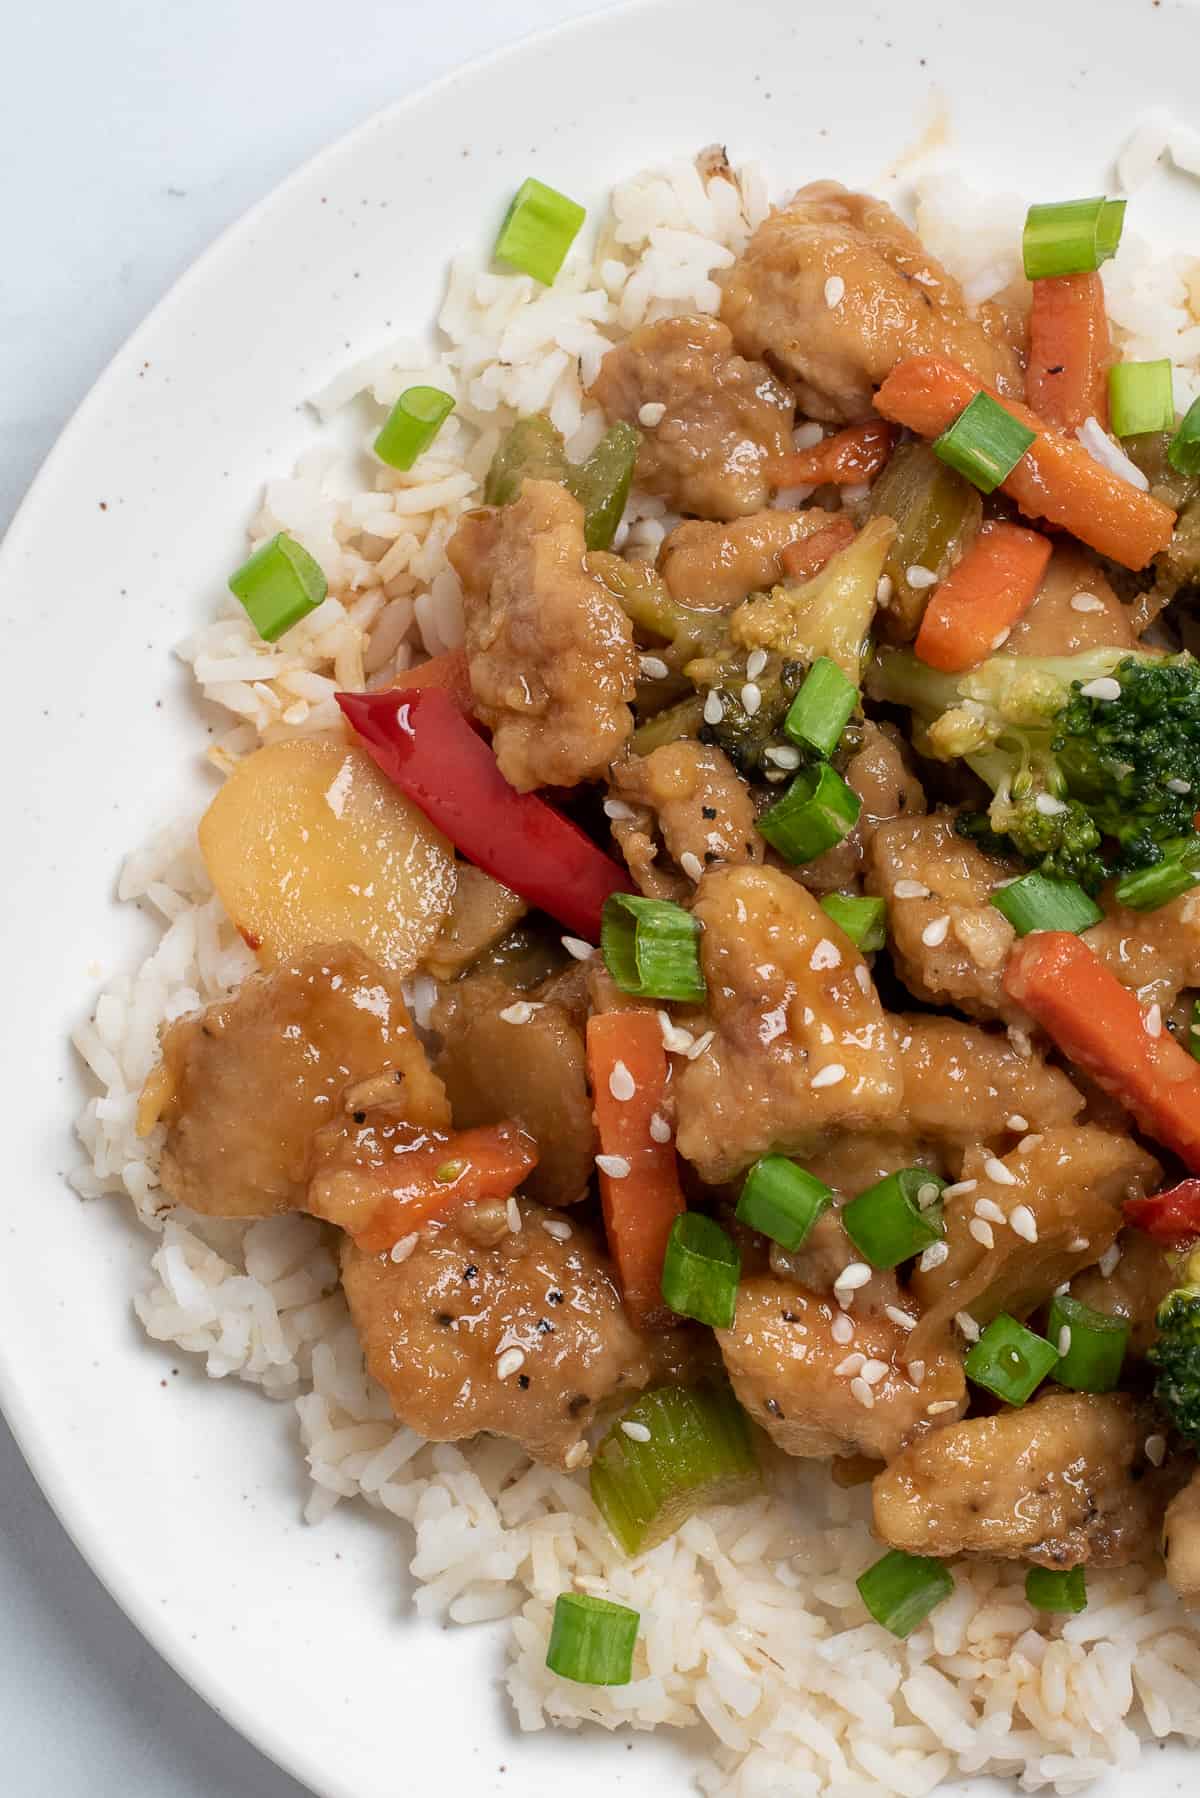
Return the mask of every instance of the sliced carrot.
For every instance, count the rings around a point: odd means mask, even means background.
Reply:
[[[812,448],[768,461],[764,471],[768,485],[778,488],[806,485],[855,484],[871,480],[884,467],[898,434],[880,420],[871,420],[830,436]]]
[[[985,391],[1037,436],[1002,486],[1024,514],[1059,525],[1092,548],[1131,569],[1141,569],[1170,542],[1176,517],[1173,510],[1099,465],[1079,443],[1048,426],[1024,406],[985,388],[959,364],[942,357],[913,357],[898,364],[876,393],[875,404],[884,416],[932,439],[949,427],[979,390]]]
[[[1173,1149],[1193,1171],[1200,1171],[1200,1067],[1160,1023],[1154,1035],[1148,1027],[1148,1013],[1080,938],[1066,932],[1035,932],[1022,939],[1012,952],[1003,978],[1004,990],[1036,1020],[1064,1054],[1128,1109],[1146,1132]]]
[[[431,658],[412,669],[402,670],[393,684],[407,689],[418,688],[436,688],[446,692],[465,715],[472,714],[474,702],[465,649],[460,647]]]
[[[822,527],[809,536],[788,544],[781,552],[780,561],[785,574],[793,580],[811,579],[837,553],[848,545],[855,535],[855,526],[848,514],[834,514],[830,523]]]
[[[352,1231],[357,1245],[369,1253],[381,1252],[434,1218],[444,1217],[466,1202],[508,1198],[538,1163],[536,1140],[517,1124],[506,1122],[445,1135],[414,1127],[409,1145],[395,1143],[398,1150],[377,1173],[383,1190],[367,1224]]]
[[[586,1047],[594,1110],[602,1151],[627,1166],[629,1172],[600,1172],[600,1190],[605,1228],[626,1307],[633,1321],[643,1327],[663,1327],[678,1321],[665,1305],[661,1295],[662,1267],[672,1223],[685,1210],[674,1147],[663,1110],[669,1072],[657,1012],[644,1009],[612,1011],[593,1015],[587,1024]]]
[[[1108,370],[1113,358],[1103,287],[1100,275],[1096,272],[1035,279],[1029,328],[1029,358],[1026,380],[1030,407],[1046,423],[1071,432],[1092,416],[1106,429],[1108,422]]]
[[[1049,540],[1038,533],[1004,522],[985,523],[960,561],[935,590],[926,607],[914,646],[917,658],[944,673],[958,673],[978,664],[999,648],[1009,631],[1031,604],[1041,584],[1053,549]]]

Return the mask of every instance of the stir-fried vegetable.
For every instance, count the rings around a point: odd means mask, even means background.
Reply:
[[[824,656],[835,663],[857,688],[878,597],[878,587],[887,554],[895,535],[895,524],[887,517],[873,517],[846,548],[835,554],[814,578],[798,587],[777,586],[767,594],[751,596],[734,614],[730,624],[732,640],[746,647],[773,650],[783,659],[811,663]]]
[[[1020,937],[1035,931],[1058,930],[1079,933],[1102,921],[1103,912],[1076,882],[1051,878],[1039,872],[1031,872],[1002,887],[991,895],[990,903],[1005,916]]]
[[[823,568],[833,555],[848,545],[855,535],[855,527],[848,513],[835,514],[829,524],[789,545],[781,552],[780,561],[786,575],[792,580],[801,581],[810,579]]]
[[[736,1209],[737,1219],[792,1252],[800,1248],[820,1216],[832,1205],[834,1196],[830,1188],[790,1160],[780,1155],[768,1155],[756,1161],[747,1174]]]
[[[451,395],[430,386],[414,386],[401,393],[375,440],[374,451],[381,461],[398,470],[410,470],[419,456],[432,443],[445,420],[454,409],[455,401]]]
[[[578,1683],[612,1686],[628,1684],[632,1677],[633,1658],[640,1621],[638,1611],[590,1594],[561,1593],[556,1600],[545,1665],[553,1673]]]
[[[1186,1179],[1174,1186],[1157,1193],[1125,1200],[1124,1213],[1130,1223],[1164,1243],[1177,1245],[1200,1235],[1200,1179]]]
[[[516,792],[503,778],[490,750],[444,691],[435,687],[337,695],[339,706],[379,767],[472,862],[575,933],[598,942],[604,902],[612,893],[631,890],[628,876],[578,828],[534,794]]]
[[[737,1246],[721,1226],[702,1212],[687,1212],[675,1219],[670,1233],[662,1271],[661,1293],[673,1312],[719,1329],[731,1328],[735,1318],[741,1259]]]
[[[1057,1364],[1059,1357],[1057,1348],[1007,1314],[1003,1313],[991,1321],[965,1357],[964,1366],[968,1378],[1007,1404],[1022,1407]]]
[[[539,1161],[536,1142],[522,1127],[510,1122],[468,1130],[450,1136],[410,1126],[411,1143],[389,1158],[385,1174],[379,1179],[380,1195],[369,1216],[353,1220],[331,1219],[346,1224],[359,1247],[369,1253],[382,1252],[433,1218],[443,1218],[466,1202],[506,1198],[517,1189]],[[405,1127],[399,1124],[393,1134],[393,1145]]]
[[[626,505],[641,440],[638,431],[624,421],[613,424],[584,463],[573,463],[567,458],[561,434],[546,416],[540,414],[518,419],[496,450],[484,486],[484,503],[501,507],[515,500],[525,479],[551,480],[567,488],[584,508],[584,538],[588,551],[608,550]]]
[[[241,602],[261,639],[272,643],[320,605],[327,595],[327,582],[321,567],[302,545],[282,531],[260,546],[229,579],[229,588]]]
[[[601,948],[607,969],[622,990],[638,996],[694,1003],[704,1000],[705,984],[699,961],[698,945],[699,929],[691,914],[679,905],[638,895],[616,893],[605,903],[601,933]]]
[[[832,755],[850,718],[859,705],[858,688],[834,662],[820,656],[812,665],[784,720],[784,731],[793,742],[826,758]]]
[[[1154,911],[1190,890],[1200,882],[1200,835],[1194,834],[1189,837],[1163,841],[1160,845],[1161,859],[1152,865],[1125,874],[1115,887],[1114,894],[1119,903],[1133,910]]]
[[[511,202],[492,252],[496,259],[548,286],[552,285],[586,217],[585,208],[531,176],[524,181]]]
[[[917,658],[947,674],[961,672],[987,659],[1003,642],[1013,626],[1034,601],[1050,559],[1051,543],[1040,534],[1001,521],[983,525],[973,544],[950,574],[932,593],[913,647]]]
[[[1113,200],[1101,197],[1033,205],[1028,210],[1022,241],[1024,271],[1028,280],[1035,281],[1045,277],[1064,276],[1093,271],[1116,253],[1122,235],[1126,205],[1125,199]]]
[[[1175,418],[1171,361],[1165,358],[1155,361],[1114,363],[1109,371],[1109,400],[1113,431],[1121,438],[1172,429]]]
[[[928,577],[943,579],[972,542],[982,520],[982,502],[978,491],[952,468],[939,459],[927,444],[911,441],[898,446],[871,492],[871,515],[893,518],[897,530],[884,562],[883,574],[889,585],[886,607],[880,621],[886,633],[907,640],[914,635],[928,597]]]
[[[794,865],[811,861],[843,840],[856,825],[861,808],[861,799],[827,763],[818,768],[798,774],[784,796],[759,817],[759,831],[784,859]]]
[[[1078,1391],[1109,1392],[1118,1385],[1132,1328],[1127,1318],[1098,1311],[1066,1293],[1055,1294],[1049,1309],[1045,1334],[1060,1354],[1054,1377],[1058,1384]]]
[[[863,953],[872,953],[883,948],[886,941],[886,902],[881,899],[833,893],[823,897],[820,902],[829,917]]]
[[[1200,475],[1200,399],[1196,399],[1190,406],[1166,451],[1167,458],[1172,468],[1179,474],[1190,479]]]
[[[1103,286],[1100,276],[1092,271],[1040,279],[1034,282],[1029,327],[1029,358],[1026,379],[1027,394],[1031,408],[1045,423],[1073,432],[1091,416],[1104,428],[1108,422],[1108,370],[1113,358]]]
[[[1080,1613],[1087,1608],[1086,1576],[1084,1567],[1080,1566],[1066,1570],[1033,1567],[1028,1570],[1025,1583],[1026,1599],[1035,1610],[1052,1613]]]
[[[1200,1447],[1200,1249],[1194,1247],[1179,1259],[1179,1282],[1157,1309],[1158,1336],[1149,1356],[1157,1371],[1155,1393],[1178,1432]]]
[[[988,393],[978,391],[949,426],[933,443],[934,454],[969,480],[981,493],[990,494],[1009,476],[1034,441],[1035,433],[1019,421]]]
[[[861,484],[872,480],[885,465],[896,440],[896,430],[880,421],[869,421],[830,436],[812,448],[769,461],[764,470],[769,486],[783,488],[830,484],[845,485]]]
[[[945,1182],[925,1168],[911,1167],[891,1173],[844,1206],[841,1216],[847,1233],[864,1258],[873,1267],[890,1270],[917,1255],[945,1236],[941,1199]]]
[[[1036,437],[1002,485],[1026,516],[1045,519],[1069,531],[1082,542],[1128,568],[1138,571],[1169,544],[1176,519],[1173,510],[1097,463],[1081,444],[1048,426],[1022,404],[992,396]],[[885,380],[874,398],[881,415],[931,438],[945,432],[982,387],[959,363],[935,356],[912,358],[899,364]]]
[[[890,1551],[860,1576],[856,1583],[860,1596],[873,1619],[898,1638],[906,1638],[924,1621],[934,1608],[954,1592],[954,1581],[949,1569],[939,1560],[912,1555],[898,1549]]]
[[[628,1556],[645,1552],[668,1538],[695,1512],[710,1505],[736,1503],[753,1495],[762,1481],[746,1416],[727,1388],[663,1387],[644,1393],[615,1422],[599,1448],[589,1474],[592,1497],[614,1538]]]

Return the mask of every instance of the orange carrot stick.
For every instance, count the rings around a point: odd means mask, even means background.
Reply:
[[[811,579],[838,552],[849,544],[855,534],[855,526],[847,513],[835,514],[830,524],[822,527],[809,536],[789,544],[781,551],[780,560],[785,574],[793,580]]]
[[[875,404],[884,416],[932,439],[949,427],[981,389],[1036,434],[1035,441],[1001,485],[1028,517],[1045,519],[1066,529],[1081,541],[1130,569],[1141,569],[1170,542],[1176,517],[1173,510],[1099,465],[1078,442],[1049,427],[1024,406],[985,388],[959,364],[942,357],[913,357],[898,364],[876,393]]]
[[[412,669],[403,670],[392,684],[407,689],[430,687],[445,691],[463,713],[469,716],[473,709],[473,696],[465,650],[460,647],[431,658]]]
[[[351,1231],[358,1246],[370,1253],[381,1252],[432,1219],[446,1215],[468,1201],[508,1198],[538,1163],[538,1149],[533,1137],[515,1123],[506,1122],[445,1135],[412,1127],[412,1145],[391,1157],[379,1171],[382,1194],[367,1222]],[[336,1201],[321,1210],[335,1222]]]
[[[1147,1027],[1148,1015],[1133,992],[1122,985],[1081,938],[1065,932],[1035,932],[1020,940],[1009,959],[1003,979],[1005,991],[1034,1018],[1065,1054],[1130,1111],[1146,1132],[1173,1149],[1193,1171],[1200,1171],[1200,1067],[1160,1023],[1155,1035]]]
[[[675,1151],[664,1111],[668,1069],[658,1017],[654,1010],[621,1010],[595,1014],[588,1020],[586,1042],[594,1111],[603,1154],[627,1165],[628,1173],[600,1171],[600,1189],[605,1229],[627,1309],[633,1321],[641,1327],[665,1327],[678,1321],[665,1305],[661,1295],[662,1267],[671,1226],[685,1206],[679,1183]]]
[[[1051,542],[1040,534],[1002,521],[983,524],[969,550],[934,592],[927,605],[914,645],[915,655],[928,665],[946,673],[958,673],[974,666],[994,652],[1036,596],[1052,552]]]
[[[768,461],[764,471],[768,484],[777,488],[806,485],[855,484],[871,480],[882,468],[890,455],[897,433],[879,420],[871,420],[828,437],[812,448]]]
[[[1026,381],[1030,407],[1045,423],[1072,432],[1092,415],[1104,429],[1108,424],[1108,371],[1113,357],[1102,282],[1097,272],[1036,279],[1032,284],[1033,295],[1029,329],[1030,350]]]

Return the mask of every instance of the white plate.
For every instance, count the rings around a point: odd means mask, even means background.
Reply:
[[[465,241],[488,242],[511,189],[530,171],[593,202],[614,176],[717,139],[768,164],[776,189],[824,174],[873,184],[944,96],[969,179],[1049,197],[1100,190],[1115,143],[1150,103],[1189,113],[1200,45],[1197,15],[1146,0],[1012,0],[1001,26],[973,7],[912,0],[891,7],[685,0],[608,12],[472,68],[371,122],[301,171],[203,257],[118,356],[59,442],[11,530],[0,563],[0,604],[8,661],[2,842],[7,924],[0,1086],[9,1115],[0,1286],[0,1385],[5,1409],[46,1492],[91,1564],[148,1637],[224,1716],[327,1798],[390,1798],[435,1776],[442,1793],[593,1794],[687,1789],[688,1753],[678,1738],[515,1737],[496,1686],[497,1637],[419,1626],[406,1611],[405,1534],[345,1507],[316,1531],[298,1522],[303,1483],[290,1412],[245,1389],[216,1385],[140,1339],[128,1302],[146,1247],[115,1202],[80,1205],[60,1178],[75,1157],[67,1127],[81,1090],[64,1035],[97,979],[142,951],[151,926],[105,903],[122,850],[206,789],[196,758],[199,721],[169,646],[212,607],[264,476],[284,471],[317,434],[302,400],[363,349],[432,318],[448,253]],[[1138,226],[1197,235],[1200,190],[1163,179],[1138,205]],[[1143,1798],[1167,1798],[1195,1768],[1175,1752],[1146,1756],[1135,1778]]]

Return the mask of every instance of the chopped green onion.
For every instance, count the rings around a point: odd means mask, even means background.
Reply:
[[[584,532],[586,549],[603,550],[610,547],[625,508],[641,443],[641,435],[631,424],[619,421],[610,427],[586,461],[578,465],[568,464],[567,487],[585,508]]]
[[[1098,1311],[1066,1293],[1053,1298],[1048,1314],[1047,1335],[1051,1344],[1056,1346],[1060,1357],[1055,1373],[1056,1382],[1077,1391],[1101,1393],[1111,1392],[1118,1384],[1128,1345],[1131,1327],[1128,1319]]]
[[[736,1209],[737,1219],[776,1242],[789,1252],[799,1249],[818,1219],[832,1204],[834,1195],[828,1187],[791,1161],[780,1155],[768,1155],[759,1159],[748,1172]]]
[[[990,1323],[965,1357],[964,1368],[968,1377],[1005,1403],[1015,1406],[1022,1406],[1058,1362],[1057,1348],[1003,1312]]]
[[[1173,430],[1175,418],[1173,391],[1172,366],[1169,358],[1154,361],[1115,363],[1109,369],[1109,404],[1112,429],[1117,436],[1123,438],[1145,433]]]
[[[1195,999],[1193,1003],[1190,1023],[1187,1029],[1187,1040],[1185,1045],[1194,1059],[1200,1062],[1200,999]]]
[[[602,908],[601,949],[606,968],[620,989],[638,996],[699,1003],[707,991],[698,958],[699,925],[686,910],[672,902],[623,893],[611,895]]]
[[[870,1266],[888,1270],[920,1253],[946,1235],[942,1217],[941,1195],[945,1182],[925,1168],[911,1167],[892,1173],[856,1197],[842,1209],[841,1220],[848,1235]]]
[[[589,1473],[592,1498],[618,1544],[628,1556],[659,1545],[697,1511],[710,1505],[740,1502],[760,1484],[761,1477],[747,1418],[728,1387],[663,1387],[641,1394],[613,1425],[599,1447]]]
[[[1122,876],[1114,890],[1114,896],[1121,905],[1139,911],[1153,911],[1189,891],[1200,882],[1200,834],[1170,840],[1163,845],[1163,857],[1159,862]]]
[[[851,896],[835,893],[826,896],[819,902],[833,922],[866,954],[883,948],[886,940],[886,904],[882,899]]]
[[[316,560],[288,534],[281,532],[262,545],[229,579],[229,588],[241,602],[260,637],[266,642],[273,642],[320,605],[328,592],[325,575]]]
[[[557,1597],[545,1664],[553,1673],[579,1683],[614,1686],[628,1684],[632,1678],[633,1655],[640,1622],[639,1612],[622,1605],[587,1594],[565,1592]]]
[[[1032,872],[991,893],[989,902],[1011,922],[1019,937],[1037,931],[1059,931],[1080,933],[1103,920],[1103,912],[1077,883]]]
[[[1167,460],[1176,471],[1186,477],[1193,477],[1200,474],[1200,398],[1192,402],[1167,450]]]
[[[398,470],[409,470],[433,441],[442,425],[455,407],[454,397],[431,386],[414,386],[401,393],[374,442],[374,452],[384,463]]]
[[[741,1257],[735,1243],[721,1226],[701,1212],[688,1211],[676,1218],[670,1233],[661,1276],[661,1293],[668,1306],[678,1315],[690,1317],[713,1328],[729,1329],[734,1323]]]
[[[1122,233],[1126,202],[1100,197],[1030,206],[1023,233],[1024,273],[1029,280],[1094,271],[1116,252]]]
[[[901,1550],[892,1550],[871,1566],[856,1582],[859,1593],[872,1617],[895,1636],[905,1639],[942,1602],[952,1594],[954,1586],[953,1576],[941,1561],[909,1554]]]
[[[855,826],[862,805],[859,797],[827,763],[818,768],[799,773],[785,795],[759,818],[758,830],[786,861],[796,864],[808,862],[843,840]]]
[[[784,719],[784,731],[796,744],[813,748],[823,757],[828,758],[833,752],[850,717],[859,703],[859,690],[837,664],[827,657],[818,657],[812,664]]]
[[[965,477],[982,492],[990,493],[1005,480],[1035,440],[1036,433],[1032,432],[987,393],[979,391],[953,423],[933,444],[933,450],[940,459]]]
[[[1087,1608],[1087,1598],[1085,1569],[1081,1566],[1066,1570],[1056,1570],[1040,1567],[1031,1567],[1027,1572],[1025,1586],[1027,1602],[1039,1611],[1080,1613]]]
[[[523,182],[510,205],[494,248],[495,258],[549,286],[553,284],[565,258],[586,217],[585,208],[532,177]]]

